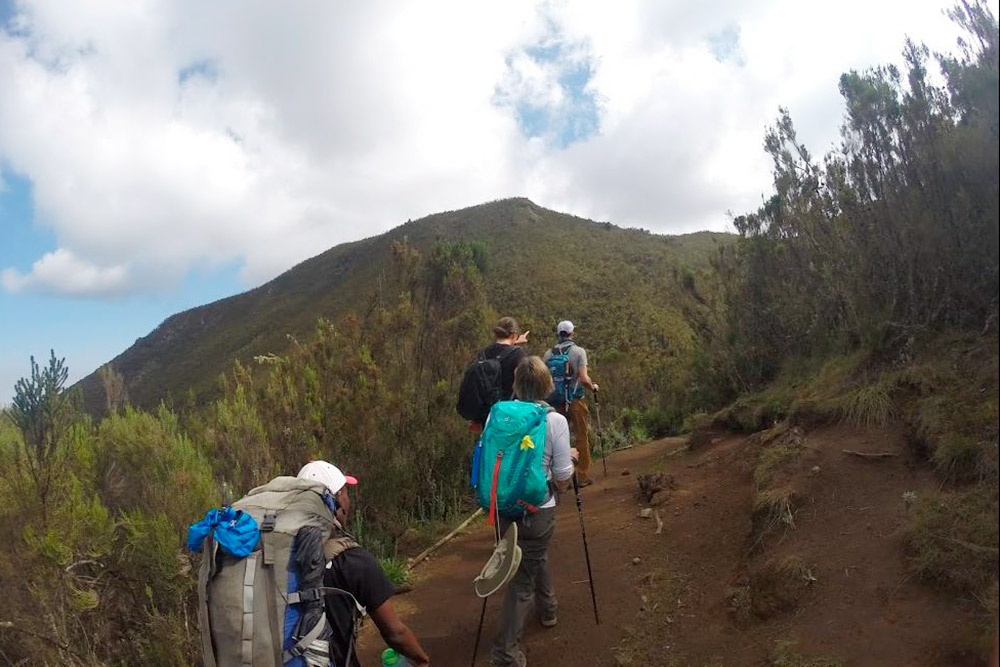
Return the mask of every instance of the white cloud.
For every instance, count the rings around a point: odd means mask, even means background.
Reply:
[[[458,0],[351,3],[163,0],[24,0],[13,35],[0,31],[0,162],[32,179],[38,222],[52,228],[60,246],[23,273],[7,268],[3,288],[97,295],[166,288],[193,269],[241,262],[245,280],[253,285],[332,245],[382,231],[406,219],[513,194],[526,194],[541,204],[591,217],[668,232],[725,226],[725,211],[751,209],[769,185],[768,164],[760,149],[763,132],[781,104],[788,105],[807,142],[819,153],[835,139],[841,113],[835,85],[840,71],[897,59],[905,33],[947,49],[955,33],[934,2],[851,0],[833,5],[777,0],[699,4],[650,0],[480,3]],[[559,66],[528,57],[526,48],[549,45],[555,38],[567,45],[560,58],[586,59],[594,71],[586,92],[599,102],[598,133],[565,149],[524,135],[516,111],[526,105],[549,109],[565,123],[566,92],[559,84]],[[712,55],[719,34],[739,34],[739,58],[719,59]]]
[[[24,275],[15,269],[4,269],[0,275],[0,283],[9,291],[36,290],[70,295],[111,294],[124,292],[131,288],[126,282],[128,274],[127,267],[122,265],[110,266],[98,266],[74,255],[72,251],[60,248],[54,252],[47,253],[33,265],[30,274]]]

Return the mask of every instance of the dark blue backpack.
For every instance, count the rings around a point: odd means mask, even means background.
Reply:
[[[550,357],[545,362],[553,379],[554,390],[547,400],[550,405],[557,406],[563,405],[569,400],[575,400],[583,397],[584,391],[569,360],[569,351],[576,344],[571,340],[565,340],[552,348]]]

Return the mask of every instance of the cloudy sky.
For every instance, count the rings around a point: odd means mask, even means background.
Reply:
[[[410,218],[519,194],[556,210],[666,233],[727,228],[727,212],[752,210],[769,188],[768,163],[761,148],[764,127],[787,105],[806,143],[819,154],[836,142],[842,110],[836,80],[844,70],[897,61],[906,35],[949,50],[958,33],[941,11],[951,3],[917,0],[844,0],[838,3],[795,0],[488,2],[413,0],[367,2],[220,0],[0,0],[0,403],[9,401],[15,380],[28,372],[28,357],[66,356],[74,380],[111,358],[174,312],[251,288],[333,245],[382,232]]]

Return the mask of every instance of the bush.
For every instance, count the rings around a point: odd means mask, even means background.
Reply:
[[[955,492],[943,492],[931,497],[921,499],[906,535],[907,552],[911,569],[919,578],[937,583],[977,599],[984,608],[991,612],[997,580],[998,556],[998,494],[995,486],[978,486],[966,490]]]

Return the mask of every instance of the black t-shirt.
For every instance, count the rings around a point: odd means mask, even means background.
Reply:
[[[501,395],[500,400],[511,400],[513,393],[514,372],[520,361],[526,357],[525,351],[519,346],[512,346],[495,343],[482,350],[487,359],[499,357],[501,353],[512,348],[501,361]]]
[[[369,613],[379,608],[395,592],[395,586],[384,574],[376,559],[368,552],[362,548],[354,548],[346,551],[332,560],[330,567],[324,572],[324,585],[342,589],[352,594]],[[332,634],[330,641],[331,655],[336,665],[347,665],[344,654],[351,638],[353,602],[348,597],[341,595],[333,595],[326,598],[327,617],[330,623]],[[360,667],[356,652],[351,657],[350,667]]]

